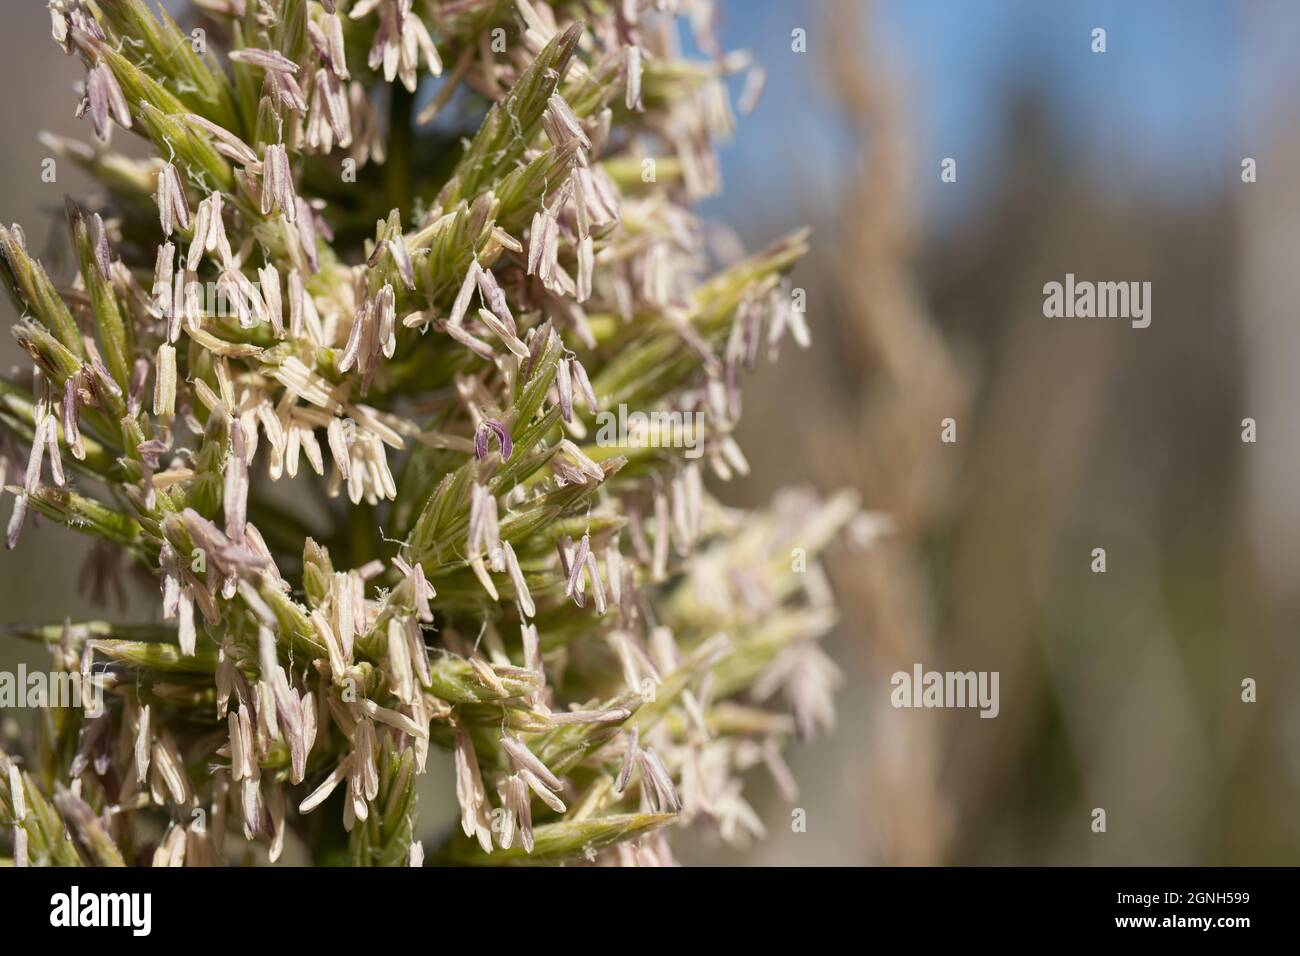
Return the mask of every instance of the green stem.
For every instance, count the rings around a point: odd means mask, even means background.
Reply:
[[[389,144],[385,164],[385,183],[389,209],[400,208],[404,219],[410,215],[409,207],[413,194],[411,190],[411,132],[414,97],[399,83],[391,85],[389,120]]]

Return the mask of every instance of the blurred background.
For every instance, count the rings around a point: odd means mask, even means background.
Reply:
[[[723,0],[718,34],[727,48],[750,48],[768,72],[767,91],[722,154],[724,193],[702,207],[756,248],[804,222],[814,228],[813,253],[793,278],[807,293],[813,347],[787,352],[748,383],[741,438],[754,474],[719,492],[734,504],[763,505],[781,485],[855,486],[867,507],[891,515],[895,531],[866,553],[843,551],[830,563],[844,618],[830,649],[845,673],[836,732],[791,752],[808,831],[791,833],[789,805],[756,774],[751,793],[770,838],[744,852],[678,838],[684,863],[811,864],[1300,864],[1300,564],[1292,557],[1300,532],[1300,158],[1300,9],[1285,0],[1044,3],[1024,0]],[[72,114],[77,68],[50,45],[44,2],[12,3],[0,44],[6,82],[0,89],[0,218],[23,223],[34,251],[60,230],[63,193],[89,188],[63,163],[57,184],[40,184],[38,129],[85,138]],[[0,556],[0,624],[61,614],[127,617],[130,611],[96,608],[76,585],[86,541],[48,524]],[[927,669],[999,671],[1001,714],[891,708],[889,675],[918,663]],[[1043,318],[1043,285],[1070,272],[1082,279],[1152,282],[1152,324]],[[0,665],[43,664],[42,651],[0,645]],[[453,813],[449,778],[421,819]],[[957,442],[940,442],[942,419],[956,420]],[[1241,442],[1244,417],[1257,421],[1258,442]],[[1107,573],[1090,571],[1096,547],[1107,549]],[[1093,808],[1106,809],[1107,832],[1092,833]],[[1258,702],[1242,702],[1243,679],[1257,681]],[[1106,53],[1092,53],[1092,30],[1106,29]],[[940,181],[941,162],[956,159],[956,182]],[[3,336],[0,365],[17,361],[17,349]],[[1257,182],[1241,181],[1245,158],[1256,161]],[[806,31],[806,52],[791,50],[794,29]],[[61,237],[41,257],[57,268]],[[136,612],[151,613],[153,597],[135,597]]]

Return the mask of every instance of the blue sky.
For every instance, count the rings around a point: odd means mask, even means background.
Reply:
[[[1293,52],[1300,37],[1300,3],[1264,0],[1236,4],[1221,0],[885,0],[876,4],[877,39],[902,77],[922,167],[920,204],[930,216],[961,215],[963,203],[978,202],[979,190],[960,190],[960,200],[942,194],[937,174],[940,158],[955,156],[963,182],[996,175],[1003,158],[999,136],[1005,103],[1014,89],[1040,90],[1067,148],[1080,152],[1091,175],[1104,177],[1120,190],[1165,191],[1182,202],[1211,191],[1237,173],[1241,156],[1251,154],[1256,139],[1270,134],[1264,102],[1277,91],[1292,89],[1297,76]],[[844,139],[820,78],[818,0],[725,0],[722,33],[725,46],[751,48],[770,72],[764,101],[723,155],[729,206],[742,211],[752,190],[780,189],[796,167],[805,172],[798,202],[830,203],[833,178],[847,160]],[[810,51],[801,55],[790,52],[790,30],[807,28]],[[1092,28],[1106,28],[1107,53],[1090,52]]]

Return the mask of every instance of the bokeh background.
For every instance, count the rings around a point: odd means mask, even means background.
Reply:
[[[719,34],[727,48],[750,48],[769,73],[765,95],[722,154],[725,192],[701,210],[732,225],[752,249],[805,222],[814,228],[813,253],[794,276],[807,293],[814,345],[764,369],[749,383],[741,438],[754,474],[720,492],[734,503],[761,505],[781,485],[855,486],[867,507],[891,516],[895,531],[867,553],[840,552],[829,567],[844,613],[831,650],[845,672],[837,730],[790,755],[802,791],[792,806],[754,777],[754,800],[771,836],[748,851],[725,849],[687,833],[676,845],[684,862],[765,864],[1300,864],[1300,694],[1300,323],[1300,9],[1286,0],[1044,3],[1034,0],[723,0]],[[41,184],[39,129],[87,137],[73,113],[77,69],[50,44],[43,1],[7,2],[0,40],[0,219],[21,223],[47,265],[60,268],[62,193],[84,194],[89,184],[64,164],[56,184]],[[86,541],[47,524],[0,557],[0,624],[59,615],[127,617],[131,610],[96,607],[76,586]],[[1092,280],[1152,282],[1153,324],[1139,331],[1122,321],[1044,319],[1041,286],[1070,273]],[[920,661],[927,669],[1000,671],[1001,712],[893,710],[888,675]],[[421,814],[431,830],[454,814],[448,768],[434,768]],[[3,645],[0,666],[43,663],[40,650]],[[791,806],[807,810],[807,833],[790,832]],[[956,419],[958,442],[940,443],[940,421]],[[1094,547],[1107,549],[1107,573],[1090,572]],[[1257,420],[1258,442],[1241,442],[1242,418]],[[957,182],[940,182],[942,159],[957,160]],[[1107,52],[1091,53],[1091,31],[1106,29]],[[1241,701],[1242,679],[1258,682],[1258,702]],[[1095,807],[1107,811],[1107,833],[1090,830]],[[1255,159],[1258,181],[1242,182],[1241,161]],[[135,613],[152,613],[153,596],[135,594]],[[792,30],[806,30],[806,53],[791,50]],[[0,365],[19,355],[5,335]]]

